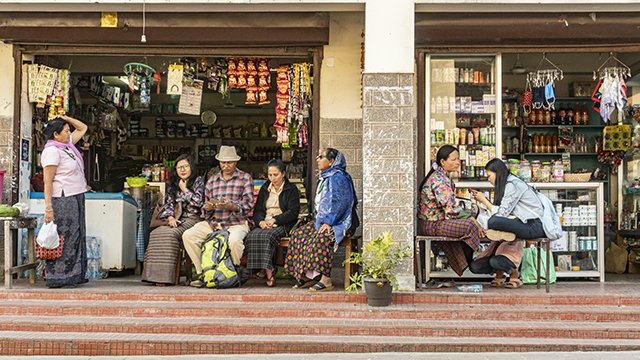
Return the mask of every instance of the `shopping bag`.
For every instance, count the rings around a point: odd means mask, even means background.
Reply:
[[[522,282],[525,284],[537,284],[537,270],[538,258],[537,260],[538,250],[536,247],[532,246],[523,250],[523,254],[520,273]],[[546,250],[541,249],[541,259],[540,263],[541,269],[540,275],[542,284],[546,283]],[[553,255],[549,253],[551,264],[550,263],[549,279],[551,284],[555,283],[557,278],[553,261]]]
[[[64,235],[58,235],[56,223],[52,222],[43,224],[37,236],[34,240],[34,246],[36,258],[44,260],[55,260],[61,257],[64,245]],[[54,247],[44,247],[46,246],[50,246],[57,245]]]
[[[57,225],[52,221],[44,224],[40,229],[36,238],[36,240],[39,246],[46,249],[56,249],[59,245],[59,238],[57,230]]]

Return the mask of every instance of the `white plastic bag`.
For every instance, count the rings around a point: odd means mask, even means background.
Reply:
[[[40,229],[36,240],[39,246],[46,249],[55,249],[60,245],[59,236],[57,232],[57,225],[53,222],[45,223]]]

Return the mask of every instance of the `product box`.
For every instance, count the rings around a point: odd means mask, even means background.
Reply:
[[[474,114],[481,114],[485,113],[484,105],[483,105],[482,101],[472,101],[471,104],[471,113]]]
[[[569,88],[570,90],[571,97],[582,97],[591,96],[593,92],[594,88],[594,82],[575,81],[571,83]]]
[[[494,113],[496,110],[496,95],[494,94],[483,94],[483,98],[482,102],[484,107],[484,111],[487,113]]]
[[[561,271],[570,271],[572,266],[572,264],[571,255],[558,255],[558,270]]]
[[[550,243],[550,249],[555,252],[563,252],[568,250],[568,242],[567,244],[568,233],[565,231],[563,231],[563,236],[558,239]]]

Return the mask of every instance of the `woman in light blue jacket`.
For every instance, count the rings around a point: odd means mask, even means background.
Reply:
[[[494,187],[494,200],[492,204],[481,192],[473,191],[475,199],[486,207],[492,214],[488,221],[488,228],[486,235],[492,242],[487,249],[470,264],[471,271],[475,273],[491,274],[495,272],[496,276],[490,285],[495,286],[502,286],[504,273],[509,275],[509,280],[504,286],[510,288],[517,288],[523,285],[519,278],[518,268],[523,254],[524,240],[512,241],[516,239],[532,239],[546,237],[542,221],[544,210],[542,203],[532,188],[523,181],[510,173],[504,163],[499,159],[492,159],[485,167],[489,181]]]

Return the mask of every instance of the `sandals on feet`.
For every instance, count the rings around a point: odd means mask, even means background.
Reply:
[[[523,286],[523,282],[519,279],[517,278],[513,278],[515,279],[511,279],[506,283],[505,283],[504,287],[510,289],[515,289],[519,288]]]
[[[314,285],[317,282],[314,280],[309,280],[305,281],[295,278],[296,283],[293,287],[293,289],[301,289],[308,288]]]
[[[266,280],[266,284],[268,287],[272,287],[274,286],[276,281],[275,276],[275,275],[270,276],[272,277],[267,277]]]
[[[204,287],[205,284],[200,280],[193,280],[195,281],[191,281],[189,285],[193,287],[200,288]]]
[[[504,283],[505,281],[504,274],[503,272],[498,270],[497,272],[496,270],[496,276],[491,282],[491,287],[501,287]]]
[[[317,292],[330,291],[334,289],[333,285],[328,285],[328,286],[321,282],[317,282],[316,284],[309,288],[309,291],[312,292]]]

